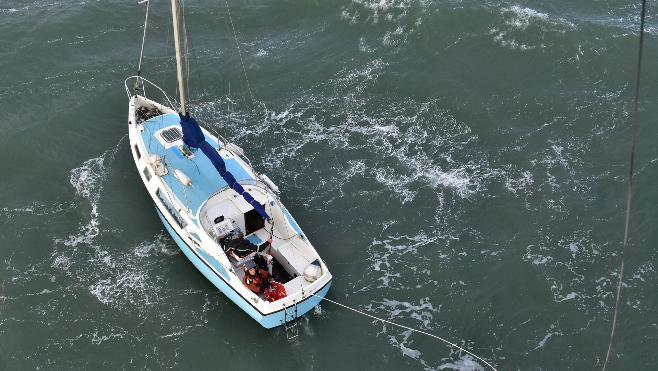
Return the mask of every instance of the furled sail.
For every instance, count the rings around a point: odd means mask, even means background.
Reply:
[[[229,186],[239,194],[257,210],[261,216],[263,216],[269,222],[270,218],[261,204],[257,201],[237,182],[235,178],[226,168],[225,162],[212,145],[207,142],[201,129],[196,120],[188,115],[179,114],[181,121],[181,125],[183,133],[183,140],[186,145],[195,148],[199,148],[210,161]]]

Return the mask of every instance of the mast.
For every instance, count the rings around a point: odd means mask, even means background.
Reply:
[[[187,114],[185,105],[184,86],[182,67],[181,58],[178,21],[177,4],[177,0],[171,0],[172,6],[172,12],[174,32],[175,44],[176,55],[177,69],[177,76],[179,87],[180,95],[181,111],[183,115]]]

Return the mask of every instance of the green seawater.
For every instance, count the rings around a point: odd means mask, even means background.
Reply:
[[[185,8],[190,64],[191,112],[207,126],[244,148],[257,170],[267,174],[281,189],[283,201],[335,276],[328,298],[378,317],[434,334],[476,353],[499,370],[601,370],[610,341],[624,233],[639,37],[640,2],[609,1],[248,0],[226,1],[186,0]],[[137,73],[146,6],[134,0],[4,0],[0,5],[0,149],[0,370],[340,370],[489,370],[484,363],[433,338],[381,323],[325,301],[299,321],[300,338],[289,342],[284,328],[264,330],[205,279],[185,257],[164,229],[134,167],[127,139],[127,98],[123,80]],[[657,211],[658,152],[656,148],[658,107],[658,5],[647,3],[631,217],[623,287],[609,370],[654,370],[658,364]],[[175,66],[169,0],[151,0],[142,75],[176,97]]]

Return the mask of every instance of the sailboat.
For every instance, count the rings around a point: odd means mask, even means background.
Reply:
[[[241,147],[201,127],[189,113],[186,104],[180,46],[177,0],[172,0],[172,13],[176,54],[179,103],[170,97],[160,88],[141,76],[142,53],[138,75],[127,78],[124,85],[129,98],[128,129],[132,155],[140,177],[155,206],[156,211],[166,229],[185,255],[204,276],[235,304],[265,328],[285,326],[287,330],[294,325],[296,332],[297,319],[316,306],[329,290],[333,278],[327,266],[281,201],[279,189],[266,175],[256,172]],[[268,276],[265,287],[277,286],[280,290],[274,299],[265,292],[252,291],[244,282],[245,271],[257,261],[266,263],[263,267]],[[258,248],[243,256],[227,250],[227,246],[239,236]],[[146,96],[146,90],[157,96],[165,97],[161,103]],[[148,3],[147,8],[144,36],[148,19]]]

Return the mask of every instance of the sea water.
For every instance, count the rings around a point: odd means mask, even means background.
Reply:
[[[267,174],[282,191],[282,200],[331,270],[334,280],[327,297],[368,314],[437,335],[480,356],[499,370],[601,370],[610,339],[622,255],[639,39],[640,2],[606,1],[249,0],[233,1],[186,0],[185,11],[188,38],[191,111],[204,125],[245,149],[257,171]],[[0,107],[2,111],[0,146],[0,370],[158,370],[237,369],[264,370],[488,370],[484,363],[433,338],[379,322],[325,301],[300,320],[300,338],[288,342],[284,328],[264,330],[206,280],[183,255],[162,226],[132,161],[127,135],[127,97],[123,80],[137,73],[146,6],[133,0],[4,0],[0,6]],[[658,153],[655,147],[658,81],[656,4],[648,2],[629,240],[619,312],[609,370],[652,370],[658,363],[658,318],[656,284],[656,189]],[[151,0],[142,75],[177,98],[169,0]],[[153,88],[146,93],[159,101],[163,99]]]

